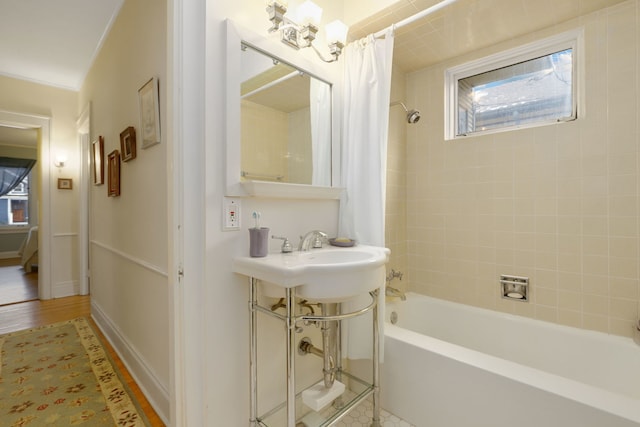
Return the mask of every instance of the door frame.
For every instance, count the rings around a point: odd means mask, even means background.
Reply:
[[[83,110],[77,121],[79,166],[79,177],[78,181],[79,197],[79,217],[78,244],[79,270],[79,295],[87,295],[90,293],[90,273],[89,242],[90,236],[89,231],[90,179],[91,181],[90,167],[91,163],[90,110],[90,102]]]
[[[50,140],[51,118],[47,116],[33,115],[7,111],[0,111],[0,125],[14,126],[41,130],[38,145],[38,168],[40,176],[40,187],[38,217],[38,298],[43,300],[52,299],[51,268],[53,255],[51,248],[51,174],[52,165],[50,151]]]

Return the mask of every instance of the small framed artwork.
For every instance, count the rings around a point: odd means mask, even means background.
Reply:
[[[121,159],[124,162],[128,162],[136,157],[136,142],[135,127],[130,126],[120,133]]]
[[[71,190],[72,188],[72,179],[70,178],[58,178],[58,182],[57,187],[58,189],[67,190]]]
[[[139,108],[141,136],[141,144],[143,149],[147,148],[161,142],[159,95],[158,79],[153,77],[139,89],[138,93],[139,97]]]
[[[108,154],[108,197],[115,197],[120,196],[120,154],[118,150],[115,150]]]
[[[101,135],[98,139],[92,142],[92,153],[93,171],[94,185],[102,185],[104,182],[104,139]]]

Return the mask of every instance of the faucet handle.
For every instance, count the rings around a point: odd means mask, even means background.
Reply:
[[[283,243],[281,247],[281,252],[284,253],[290,253],[294,250],[290,242],[287,237],[281,237],[273,235],[272,234],[272,239],[276,239],[283,240]]]

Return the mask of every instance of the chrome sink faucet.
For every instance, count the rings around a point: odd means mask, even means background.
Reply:
[[[301,236],[300,241],[298,247],[298,251],[307,251],[313,248],[322,248],[322,243],[328,241],[328,234],[318,230],[314,230],[307,233],[303,236]]]

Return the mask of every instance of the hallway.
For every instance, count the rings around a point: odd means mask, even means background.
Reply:
[[[78,317],[87,317],[94,327],[113,361],[115,366],[119,369],[123,377],[144,411],[152,426],[165,426],[157,415],[138,386],[108,342],[91,319],[90,308],[90,296],[74,296],[69,297],[42,301],[38,300],[8,305],[0,306],[0,334],[3,334],[72,319]]]
[[[38,300],[38,274],[37,270],[28,274],[20,264],[20,258],[10,258],[8,259],[0,259],[0,306],[27,301]]]

